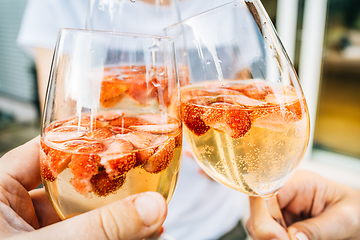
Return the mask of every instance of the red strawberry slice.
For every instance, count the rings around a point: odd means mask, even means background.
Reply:
[[[129,126],[130,129],[133,129],[137,131],[147,132],[155,134],[166,134],[171,133],[180,128],[178,124],[163,124],[161,125],[143,125],[133,126]]]
[[[62,120],[56,121],[52,123],[47,127],[46,128],[44,131],[44,133],[46,133],[52,130],[53,129],[57,128],[63,125],[69,121],[70,121],[69,119],[66,119]]]
[[[132,144],[125,140],[121,139],[116,139],[102,155],[100,163],[104,166],[106,171],[111,179],[117,178],[131,170],[134,166],[136,162],[135,152],[132,152],[133,148]]]
[[[53,148],[50,147],[50,149],[48,153],[48,156],[50,160],[50,164],[49,166],[52,173],[56,178],[63,170],[67,168],[69,163],[71,160],[71,154],[63,151],[57,150]]]
[[[111,121],[108,123],[112,126],[125,128],[129,128],[129,126],[141,125],[145,125],[152,124],[152,123],[142,118],[132,117],[121,117],[123,118],[119,118]]]
[[[92,187],[94,194],[98,196],[103,197],[115,192],[125,183],[126,175],[123,175],[115,179],[111,179],[105,171],[102,171],[92,177],[90,181],[92,185]]]
[[[116,126],[112,126],[111,129],[115,134],[125,134],[129,133],[134,131],[132,130],[127,128],[117,127]]]
[[[114,133],[108,128],[98,128],[92,131],[87,133],[85,136],[87,139],[95,141],[99,141],[104,140],[110,138],[114,136]]]
[[[92,176],[98,173],[98,164],[101,158],[97,155],[87,154],[73,154],[70,162],[68,165],[71,171],[75,178],[81,179],[85,179],[89,180]]]
[[[182,130],[175,138],[175,148],[181,147],[183,142],[183,137]]]
[[[164,144],[169,137],[166,135],[159,135],[152,139],[152,140],[149,145],[145,148],[141,149],[140,150],[136,152],[136,163],[134,167],[141,166],[143,166],[146,161],[154,154],[160,145]]]
[[[96,115],[96,119],[100,121],[107,121],[114,120],[123,116],[124,116],[124,113],[120,111],[113,111],[109,112],[105,112],[99,113]]]
[[[120,138],[128,141],[137,149],[141,149],[149,147],[151,142],[153,138],[152,134],[145,132],[132,132],[134,133],[130,133],[122,135],[118,135],[117,138]]]
[[[72,178],[70,181],[70,182],[75,190],[79,193],[83,195],[86,195],[92,191],[93,191],[93,187],[89,179],[79,178]]]
[[[52,182],[56,180],[55,176],[52,173],[49,166],[50,166],[50,160],[48,156],[47,156],[43,150],[44,149],[40,149],[40,171],[41,175],[44,180]]]
[[[205,123],[209,126],[215,129],[226,133],[232,137],[236,139],[242,137],[250,130],[251,124],[250,117],[248,111],[244,107],[238,106],[232,106],[228,104],[224,103],[215,103],[217,104],[212,104],[210,108],[206,111],[202,117]]]
[[[158,173],[166,169],[170,164],[172,160],[174,155],[175,143],[175,139],[173,138],[168,138],[164,144],[158,148],[156,152],[147,160],[143,167],[147,172],[154,173]]]
[[[113,107],[118,103],[122,100],[121,99],[126,95],[124,94],[128,87],[123,81],[116,80],[111,77],[102,82],[101,86],[100,99],[100,105],[106,108]]]
[[[264,100],[269,93],[273,93],[272,89],[266,83],[260,82],[256,82],[248,84],[242,92],[247,96],[250,98],[252,98],[258,100]]]
[[[77,117],[68,122],[67,125],[75,126],[79,126],[79,121],[80,123],[80,127],[82,127],[88,130],[104,127],[108,125],[108,123],[107,122],[99,121],[94,117],[93,117],[86,115],[87,116]]]
[[[78,128],[76,127],[61,127],[57,128],[52,131],[46,133],[45,138],[46,140],[50,142],[59,143],[77,139],[78,139],[86,134],[85,133],[84,131],[78,131]]]
[[[181,102],[182,118],[184,123],[187,128],[193,133],[197,136],[200,136],[206,133],[210,128],[210,127],[206,125],[202,118],[202,114],[203,115],[205,111],[203,107],[197,106],[193,104],[187,102],[183,102],[182,104]]]
[[[155,87],[151,82],[147,80],[145,74],[137,74],[139,75],[134,75],[132,79],[129,83],[128,88],[126,92],[128,96],[129,96],[137,102],[142,105],[147,103],[152,98],[151,94],[152,95],[155,89]]]

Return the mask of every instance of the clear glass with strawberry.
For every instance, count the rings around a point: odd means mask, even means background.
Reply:
[[[172,39],[167,37],[125,34],[112,32],[66,29],[62,29],[59,34],[52,65],[43,116],[41,137],[40,166],[43,183],[49,198],[60,217],[65,219],[107,204],[130,195],[147,191],[158,191],[169,202],[175,190],[180,168],[182,148],[182,123],[180,117],[180,93]]]
[[[165,34],[175,39],[178,64],[188,65],[190,84],[181,88],[181,108],[185,136],[198,163],[215,180],[233,189],[252,196],[266,198],[272,216],[286,229],[286,225],[276,199],[276,193],[286,183],[296,170],[304,156],[309,139],[309,115],[306,103],[297,75],[265,10],[259,0],[237,0],[190,18],[165,29]]]

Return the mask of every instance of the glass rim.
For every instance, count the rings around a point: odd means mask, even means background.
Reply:
[[[164,28],[163,31],[167,32],[167,29],[171,29],[180,26],[178,25],[183,25],[184,23],[189,21],[200,16],[208,14],[210,12],[214,11],[214,10],[226,7],[228,5],[235,4],[233,3],[238,2],[241,0],[234,0],[229,2],[218,6],[205,11],[192,16],[178,22]],[[255,0],[243,0],[242,1],[252,2]]]
[[[60,28],[58,33],[69,32],[81,32],[89,34],[93,33],[97,34],[113,36],[124,37],[132,38],[151,39],[156,39],[167,40],[173,42],[173,38],[168,36],[148,34],[135,33],[127,32],[112,31],[100,30],[87,29],[75,28]]]

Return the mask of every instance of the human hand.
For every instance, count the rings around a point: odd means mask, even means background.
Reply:
[[[164,198],[159,194],[154,192],[150,192],[134,195],[95,210],[61,221],[47,198],[44,189],[35,189],[41,182],[39,162],[39,138],[35,138],[27,143],[5,154],[0,160],[0,239],[34,239],[38,240],[45,239],[117,239],[124,240],[158,236],[161,230],[161,226],[165,219],[167,212],[167,206]]]
[[[287,231],[283,228],[272,218],[267,209],[264,199],[257,197],[250,197],[250,217],[247,223],[248,230],[252,238],[257,240],[276,239],[282,240],[333,239],[360,239],[360,191],[355,190],[335,182],[326,179],[310,171],[299,170],[285,186],[278,191],[278,201],[288,227]]]

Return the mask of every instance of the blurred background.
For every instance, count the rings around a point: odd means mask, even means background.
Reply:
[[[262,0],[264,6],[277,29],[285,47],[298,73],[309,105],[312,128],[312,135],[307,156],[303,164],[305,168],[310,168],[347,185],[360,189],[360,16],[360,0]],[[40,131],[40,116],[35,67],[33,60],[24,53],[16,44],[16,39],[27,0],[2,0],[0,10],[0,155],[38,135]]]

